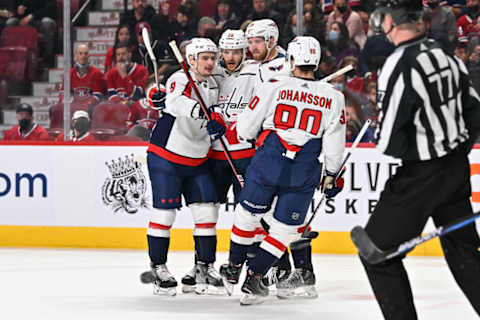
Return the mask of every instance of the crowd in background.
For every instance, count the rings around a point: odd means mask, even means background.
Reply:
[[[88,64],[88,47],[78,47],[74,49],[74,66],[71,74],[92,74],[92,88],[87,92],[79,92],[72,79],[72,92],[76,100],[88,105],[85,109],[90,120],[96,106],[103,101],[124,105],[129,115],[125,123],[124,134],[136,124],[150,129],[158,116],[158,112],[148,111],[144,100],[145,90],[152,82],[154,69],[143,42],[141,32],[144,27],[149,31],[153,49],[158,60],[158,77],[164,84],[168,77],[179,68],[168,47],[168,41],[175,40],[182,50],[190,38],[197,37],[207,37],[217,43],[220,36],[227,29],[245,29],[251,21],[266,18],[274,19],[280,31],[279,46],[284,48],[298,33],[297,28],[296,1],[289,0],[219,0],[211,7],[212,1],[184,0],[174,5],[170,0],[160,1],[158,8],[154,8],[144,0],[131,0],[133,8],[123,13],[114,40],[114,46],[108,50],[105,62],[105,75]],[[366,120],[373,120],[362,142],[372,142],[378,113],[376,105],[376,72],[386,57],[394,50],[394,46],[387,40],[379,23],[381,14],[375,11],[375,0],[324,0],[304,0],[303,11],[304,34],[317,38],[322,46],[322,57],[316,77],[320,79],[346,65],[353,64],[353,70],[332,80],[332,84],[344,93],[346,99],[347,141],[353,141]],[[478,20],[480,16],[479,0],[424,0],[423,24],[426,36],[438,41],[442,47],[462,60],[467,66],[476,89],[480,90],[480,24]],[[40,3],[40,1],[0,1],[0,8],[4,2],[10,3],[8,14],[4,14],[1,21],[4,25],[29,24],[38,28],[40,32],[47,32],[55,21],[54,10],[46,11],[30,3]],[[48,56],[52,49],[46,44],[43,54]],[[41,1],[43,7],[50,5],[56,0]],[[148,135],[142,135],[142,139],[148,139]]]

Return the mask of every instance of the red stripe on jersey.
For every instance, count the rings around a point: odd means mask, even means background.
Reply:
[[[283,252],[287,249],[285,245],[284,245],[279,241],[271,237],[272,236],[268,236],[263,240],[265,241],[277,248]]]
[[[149,144],[146,152],[152,152],[161,157],[169,161],[179,164],[189,166],[198,166],[205,162],[211,154],[211,149],[205,158],[192,158],[179,155],[153,144]]]
[[[149,222],[149,226],[148,227],[152,229],[168,230],[172,227],[170,226],[159,224],[153,222]]]
[[[254,147],[249,149],[234,151],[229,151],[230,155],[231,155],[232,159],[239,159],[250,158],[254,156],[255,151]],[[222,151],[217,151],[213,150],[211,157],[212,159],[219,160],[227,160],[225,153]]]
[[[196,226],[194,227],[199,228],[206,228],[204,229],[214,228],[216,225],[216,223],[199,223],[194,225]]]
[[[240,237],[247,238],[253,238],[255,235],[255,231],[247,231],[239,229],[238,229],[234,224],[232,228],[232,233]]]
[[[256,145],[258,147],[260,147],[264,142],[270,133],[273,132],[276,134],[280,141],[283,147],[289,151],[298,152],[300,151],[302,147],[289,144],[280,137],[275,131],[271,130],[266,130],[262,132],[257,140]]]
[[[192,98],[191,93],[192,95],[192,86],[190,82],[189,82],[186,87],[184,91],[183,90],[183,95],[188,96],[186,97]]]

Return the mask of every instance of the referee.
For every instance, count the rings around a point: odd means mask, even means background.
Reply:
[[[377,86],[377,103],[380,111],[379,122],[376,132],[377,148],[387,155],[401,159],[402,163],[395,175],[387,181],[375,210],[364,229],[372,240],[381,250],[387,250],[420,235],[429,217],[432,217],[436,226],[444,225],[458,218],[473,214],[471,204],[470,166],[467,156],[480,132],[480,99],[471,84],[466,67],[460,60],[446,53],[437,42],[426,39],[423,33],[424,28],[421,21],[422,0],[387,0],[383,5],[385,14],[382,23],[382,28],[388,38],[395,46],[395,51],[388,57],[379,74]],[[371,265],[361,258],[371,285],[385,319],[413,320],[417,317],[409,281],[402,260],[404,256],[376,265]],[[480,241],[473,223],[440,239],[447,263],[457,283],[475,310],[480,316],[480,251]]]

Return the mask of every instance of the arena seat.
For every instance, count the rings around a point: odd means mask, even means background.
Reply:
[[[50,108],[50,131],[55,132],[59,130],[60,128],[63,132],[64,119],[63,114],[64,116],[64,105],[63,103],[59,103],[54,105]],[[88,105],[76,102],[73,102],[70,106],[70,115],[72,116],[75,111],[80,110],[87,111],[88,113]]]
[[[27,65],[29,53],[27,48],[23,47],[0,47],[0,75],[5,78],[12,81],[22,81],[26,79],[27,69]]]
[[[35,28],[28,26],[11,26],[3,29],[2,33],[0,37],[0,47],[7,47],[11,48],[15,47],[22,48],[26,48],[27,50],[26,67],[27,65],[27,78],[30,80],[34,80],[36,77],[36,73],[38,65],[38,34]]]
[[[101,103],[94,108],[92,118],[92,129],[91,131],[98,139],[103,140],[107,139],[107,136],[119,135],[123,135],[126,131],[126,121],[129,113],[129,109],[126,105],[117,103],[105,102]]]

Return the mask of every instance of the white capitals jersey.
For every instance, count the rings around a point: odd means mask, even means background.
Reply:
[[[216,67],[212,75],[219,86],[218,106],[227,124],[228,130],[234,130],[238,115],[241,114],[251,101],[255,84],[255,79],[258,69],[258,63],[254,62],[245,62],[240,69],[230,74],[223,67]],[[228,131],[223,139],[229,151],[236,151],[254,148],[251,143],[237,143],[230,141]],[[215,141],[212,146],[214,151],[223,151],[219,142]],[[235,137],[236,140],[236,132]]]
[[[328,83],[324,82],[287,76],[276,76],[263,84],[256,89],[262,95],[255,95],[248,107],[239,117],[237,123],[237,128],[239,139],[244,140],[256,139],[260,132],[268,130],[275,131],[284,144],[295,147],[302,147],[312,139],[322,138],[322,147],[325,158],[325,168],[330,173],[335,173],[340,168],[345,147],[346,132],[345,125],[345,100],[343,94]]]
[[[187,165],[195,165],[206,159],[209,153],[211,145],[210,139],[206,127],[206,120],[192,119],[191,114],[192,108],[198,103],[196,94],[189,82],[183,70],[174,73],[168,80],[166,86],[167,93],[165,104],[164,115],[159,119],[152,135],[151,142],[175,155],[168,155],[167,159],[179,163]],[[217,102],[218,96],[218,87],[216,82],[212,77],[208,77],[204,82],[194,81],[205,103],[207,108]],[[159,131],[158,137],[155,136],[155,131]],[[179,159],[177,162],[173,159]],[[192,72],[192,77],[195,78]]]
[[[273,77],[280,75],[290,75],[291,73],[286,61],[286,57],[284,53],[285,52],[281,47],[277,46],[277,50],[278,54],[275,58],[269,61],[260,63],[258,65],[257,76],[256,80],[257,82],[255,86],[257,86],[267,81]]]

